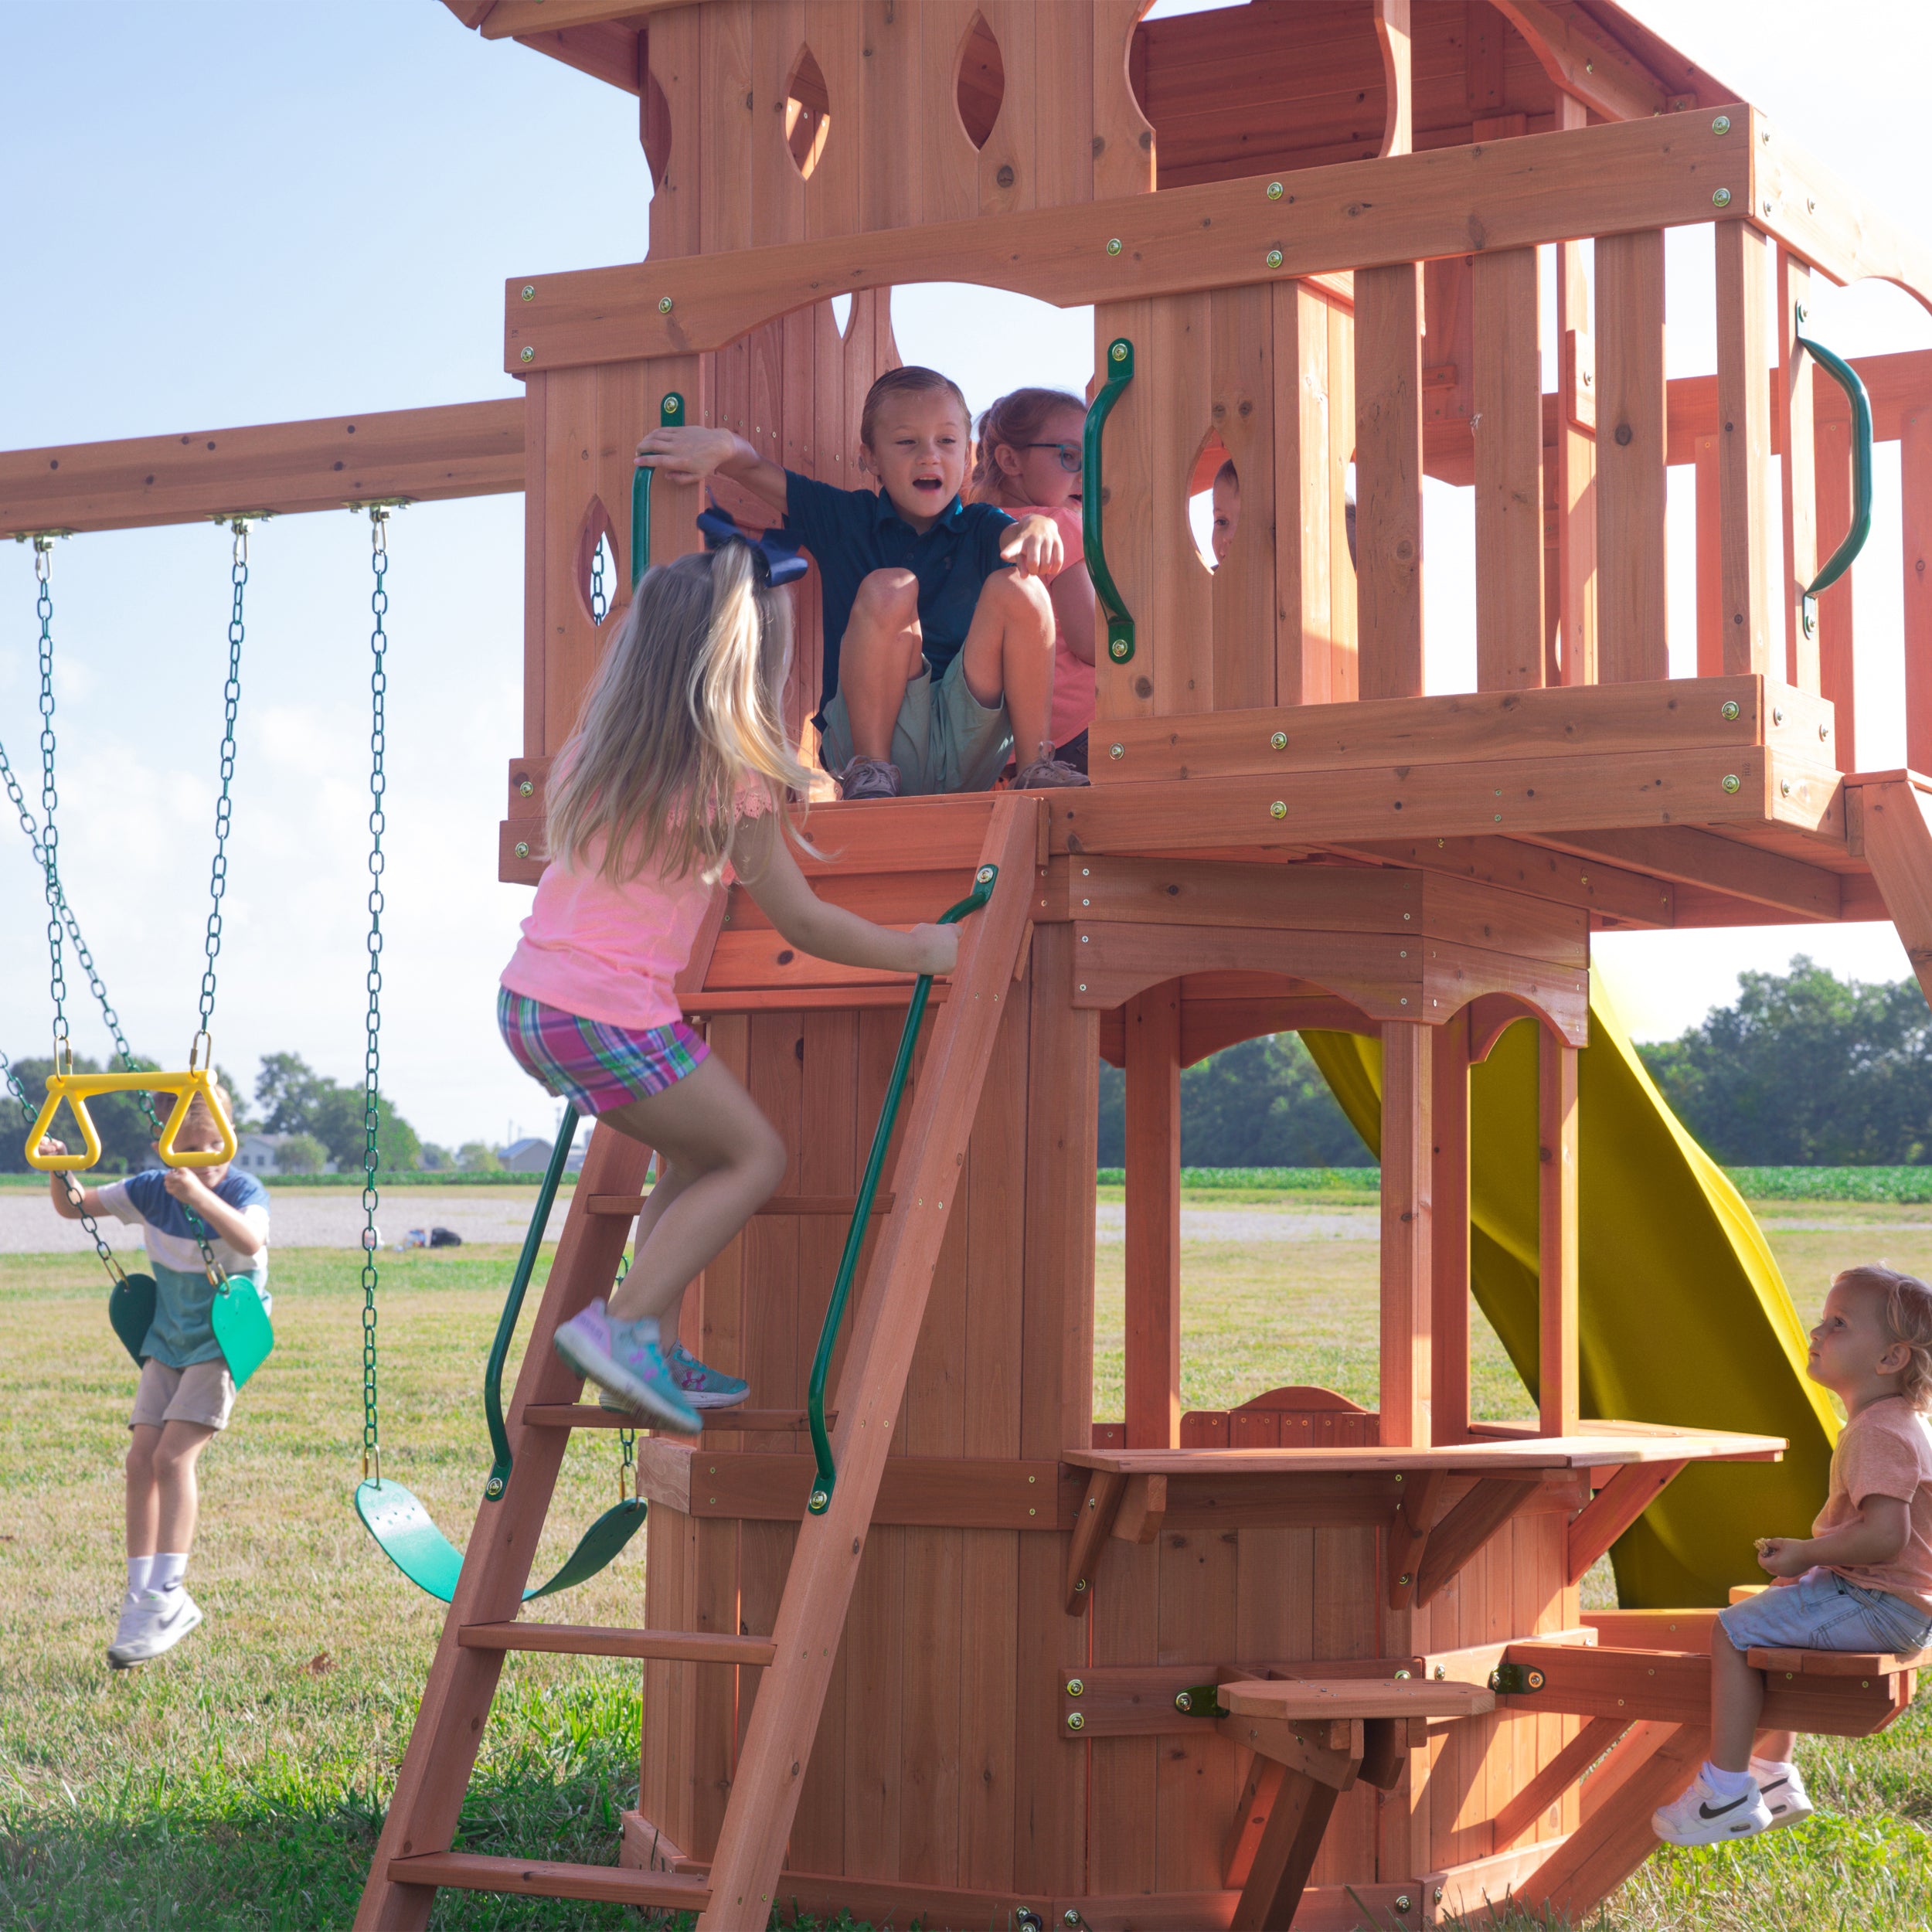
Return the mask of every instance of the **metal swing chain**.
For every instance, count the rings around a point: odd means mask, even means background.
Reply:
[[[363,1480],[368,1481],[372,1461],[377,1485],[381,1482],[377,1376],[377,1230],[379,1104],[379,1051],[383,855],[382,842],[386,825],[385,733],[387,639],[384,621],[389,605],[386,587],[387,505],[369,506],[373,572],[371,692],[369,927],[364,1105],[365,1230],[363,1235]]]
[[[594,624],[600,628],[607,615],[608,601],[604,579],[604,542],[600,536],[592,553],[590,583],[590,607]]]
[[[65,1071],[72,1060],[64,1009],[66,988],[61,942],[63,921],[73,923],[60,881],[57,862],[55,701],[53,692],[50,536],[36,536],[34,544],[40,679],[43,832],[39,837],[10,765],[5,767],[7,788],[43,869],[49,912],[47,930],[50,968],[50,992],[54,1009],[53,1036],[55,1071]],[[68,1199],[111,1278],[118,1283],[126,1277],[100,1230],[96,1219],[80,1206],[84,1196],[69,1173],[61,1175]],[[22,1113],[25,1131],[31,1134],[36,1114],[7,1057],[0,1053],[0,1069]],[[75,927],[77,948],[89,967],[90,984],[99,982]]]

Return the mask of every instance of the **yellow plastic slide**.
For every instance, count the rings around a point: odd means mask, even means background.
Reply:
[[[1593,973],[1590,1044],[1580,1055],[1580,1374],[1583,1415],[1784,1436],[1791,1445],[1781,1464],[1692,1464],[1612,1549],[1621,1604],[1633,1608],[1723,1605],[1732,1584],[1764,1582],[1752,1546],[1758,1535],[1805,1535],[1825,1497],[1837,1423],[1827,1396],[1805,1376],[1806,1333],[1760,1230],[1729,1179],[1684,1130],[1649,1079]],[[1536,1030],[1527,1020],[1511,1027],[1471,1076],[1471,1270],[1475,1297],[1533,1396],[1538,1379],[1538,1185]],[[1379,1125],[1380,1043],[1350,1034],[1310,1032],[1302,1037],[1338,1100],[1373,1151]]]

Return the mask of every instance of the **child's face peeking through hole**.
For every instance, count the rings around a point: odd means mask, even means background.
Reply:
[[[900,392],[881,400],[873,424],[873,441],[865,451],[866,461],[903,518],[916,529],[924,530],[937,521],[959,492],[965,477],[971,433],[959,404],[948,390]]]

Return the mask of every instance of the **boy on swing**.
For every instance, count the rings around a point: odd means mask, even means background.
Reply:
[[[214,1289],[207,1277],[191,1215],[205,1228],[215,1257],[230,1277],[252,1279],[267,1310],[268,1195],[259,1180],[223,1164],[209,1168],[150,1169],[70,1196],[65,1174],[50,1175],[51,1200],[61,1218],[77,1220],[83,1213],[139,1225],[156,1289],[155,1318],[141,1346],[141,1371],[130,1418],[132,1441],[125,1461],[128,1587],[107,1661],[117,1671],[148,1662],[169,1650],[203,1620],[184,1584],[198,1515],[197,1461],[204,1447],[228,1423],[236,1390],[212,1325]],[[223,1145],[221,1129],[206,1099],[196,1096],[175,1138],[181,1152],[212,1152]],[[60,1141],[43,1141],[42,1153],[65,1153]],[[226,1096],[216,1090],[223,1112],[233,1114]]]

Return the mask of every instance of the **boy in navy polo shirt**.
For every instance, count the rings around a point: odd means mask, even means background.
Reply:
[[[879,492],[842,490],[780,467],[730,430],[694,427],[655,429],[638,444],[638,461],[687,482],[722,473],[786,515],[787,526],[819,566],[825,619],[820,757],[849,799],[990,789],[1012,755],[1021,788],[1086,784],[1086,775],[1056,760],[1049,734],[1054,624],[1045,584],[1062,562],[1060,536],[1048,518],[1012,519],[992,505],[964,505],[959,495],[970,459],[970,415],[957,386],[934,370],[910,366],[888,372],[871,386],[861,413],[862,466],[879,478]]]
[[[131,1440],[125,1464],[128,1587],[107,1659],[117,1670],[148,1661],[171,1648],[203,1620],[183,1581],[198,1517],[197,1459],[206,1444],[228,1423],[236,1390],[213,1331],[211,1312],[215,1290],[208,1281],[189,1213],[205,1226],[215,1257],[230,1276],[252,1279],[267,1308],[268,1192],[254,1177],[223,1165],[145,1171],[69,1197],[64,1174],[50,1175],[52,1202],[63,1219],[107,1216],[140,1226],[156,1291],[155,1318],[141,1348],[141,1372],[130,1420]],[[214,1151],[223,1137],[206,1100],[196,1096],[175,1138],[181,1151]],[[61,1142],[48,1140],[43,1151],[64,1153]]]

